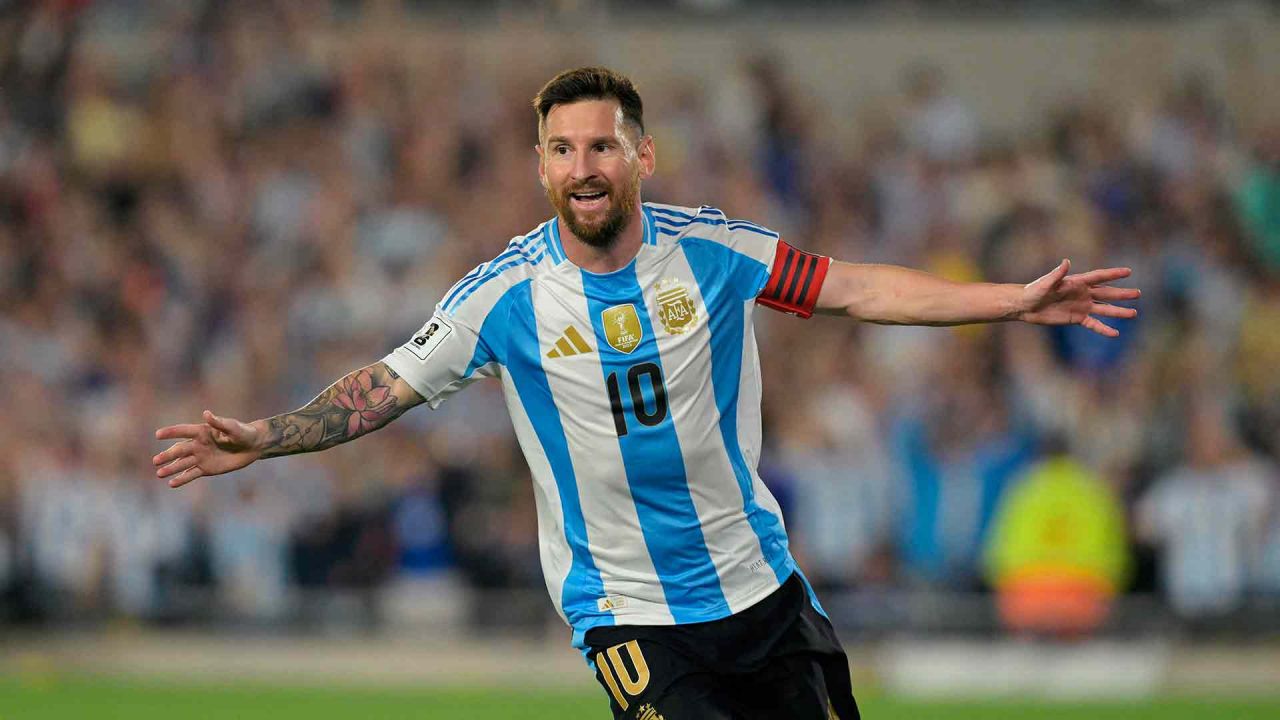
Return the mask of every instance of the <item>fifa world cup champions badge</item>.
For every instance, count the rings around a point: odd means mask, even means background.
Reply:
[[[659,319],[669,334],[682,334],[690,330],[696,325],[698,318],[697,310],[686,286],[679,279],[667,278],[657,283],[657,298]]]
[[[607,340],[610,346],[621,352],[629,354],[639,345],[643,337],[643,330],[638,316],[633,304],[627,304],[615,306],[603,311],[602,318]]]

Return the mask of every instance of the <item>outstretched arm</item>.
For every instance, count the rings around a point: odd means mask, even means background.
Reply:
[[[1056,268],[1028,285],[953,282],[925,272],[897,266],[832,262],[818,298],[816,311],[830,314],[847,314],[855,318],[880,324],[929,325],[939,326],[1012,320],[1049,325],[1078,324],[1105,336],[1114,337],[1120,333],[1097,318],[1133,318],[1137,313],[1136,309],[1117,306],[1111,302],[1137,299],[1141,293],[1136,289],[1110,287],[1105,284],[1130,276],[1128,268],[1108,268],[1069,276],[1070,262],[1064,259]]]
[[[350,373],[333,384],[305,406],[292,412],[247,423],[231,418],[217,416],[207,410],[203,412],[203,423],[174,425],[156,430],[156,439],[175,439],[179,442],[152,458],[159,478],[168,478],[169,485],[176,488],[200,477],[225,473],[240,469],[259,459],[327,449],[382,427],[425,400],[386,363],[378,362]]]

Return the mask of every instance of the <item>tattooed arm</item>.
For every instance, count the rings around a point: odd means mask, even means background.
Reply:
[[[170,487],[178,487],[203,476],[221,474],[242,468],[259,459],[327,449],[378,429],[425,400],[387,364],[379,362],[350,373],[333,384],[305,406],[292,412],[248,423],[215,415],[207,409],[203,415],[204,423],[176,425],[157,430],[156,439],[178,439],[176,444],[152,458],[159,478],[169,478]]]
[[[261,457],[266,458],[297,453],[323,450],[356,438],[386,425],[409,409],[423,402],[423,398],[386,364],[379,362],[351,373],[337,381],[305,406],[295,411],[258,421],[266,431]]]

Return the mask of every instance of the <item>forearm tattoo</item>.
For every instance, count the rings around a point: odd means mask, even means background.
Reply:
[[[348,441],[384,426],[407,410],[409,406],[400,404],[391,386],[400,376],[384,363],[376,363],[344,376],[303,407],[293,412],[272,417],[267,420],[268,436],[262,458],[323,450]]]

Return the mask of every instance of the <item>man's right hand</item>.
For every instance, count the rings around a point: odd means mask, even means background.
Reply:
[[[156,430],[156,438],[179,440],[176,444],[152,458],[159,478],[169,478],[169,485],[176,488],[203,476],[232,472],[263,458],[324,450],[381,428],[407,410],[424,402],[424,398],[392,369],[381,361],[347,374],[299,410],[248,423],[218,416],[207,410],[203,414],[204,423],[174,425]]]
[[[169,487],[180,487],[202,476],[217,475],[240,469],[259,459],[262,453],[260,442],[266,432],[262,427],[230,418],[219,417],[207,410],[203,413],[203,423],[173,425],[158,429],[155,434],[157,439],[175,439],[180,441],[152,458],[158,478],[168,478]]]

